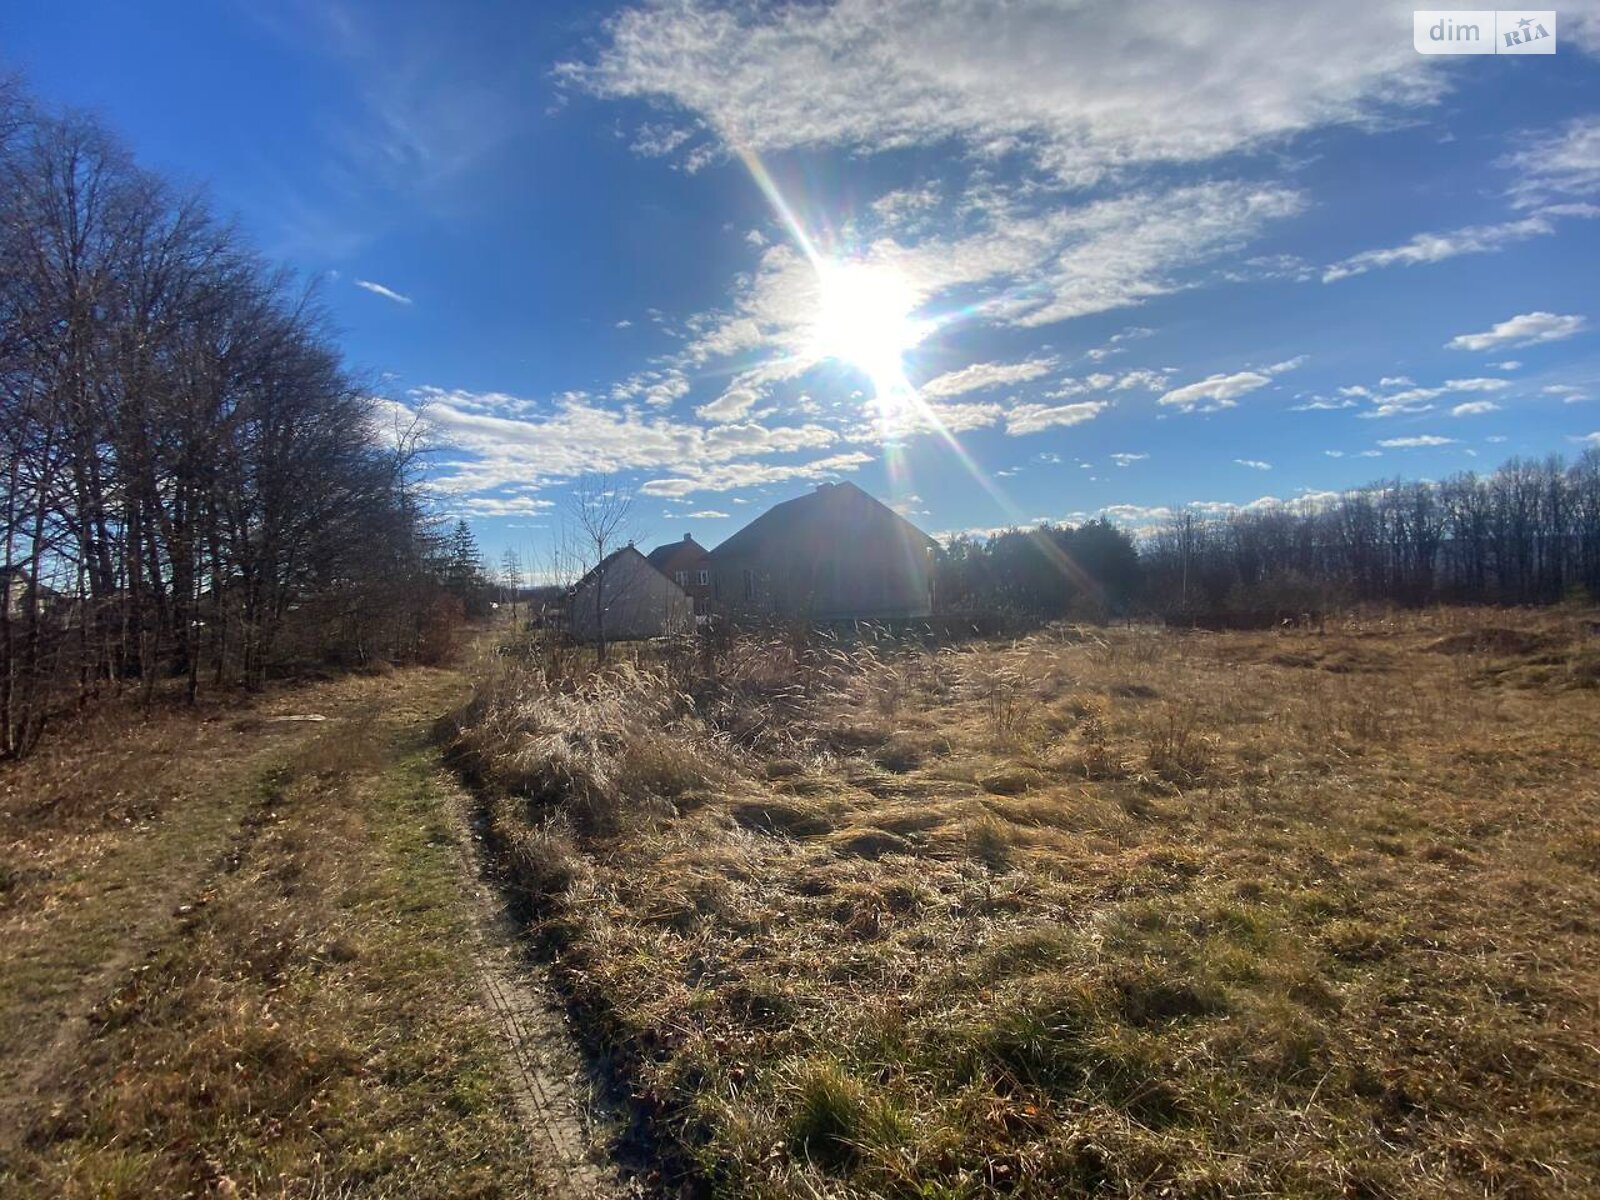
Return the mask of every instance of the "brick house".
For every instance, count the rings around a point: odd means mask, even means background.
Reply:
[[[712,591],[708,551],[693,539],[692,535],[686,533],[682,540],[657,547],[646,556],[650,564],[670,579],[693,600],[695,614],[704,614],[708,609]]]

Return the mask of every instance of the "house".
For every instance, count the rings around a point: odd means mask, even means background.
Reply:
[[[644,555],[631,544],[607,556],[576,584],[570,600],[569,632],[580,641],[633,640],[682,633],[694,629],[693,603],[686,593],[651,564]]]
[[[14,620],[22,618],[26,613],[30,585],[27,573],[21,567],[2,567],[0,571],[0,588],[3,588],[4,616]]]
[[[665,544],[651,551],[646,559],[693,599],[695,613],[700,614],[707,612],[711,597],[709,552],[686,533],[681,541]]]
[[[67,622],[77,609],[77,602],[41,582],[35,585],[29,570],[20,566],[0,567],[0,596],[3,600],[5,617],[13,621],[21,621],[35,615],[58,624]]]
[[[713,604],[730,615],[796,617],[820,621],[859,619],[886,620],[927,617],[933,612],[933,564],[938,545],[917,527],[852,483],[822,484],[812,492],[775,506],[715,548],[709,555]]]

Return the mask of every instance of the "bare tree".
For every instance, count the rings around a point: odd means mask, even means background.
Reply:
[[[523,568],[520,556],[515,548],[509,546],[503,553],[501,563],[501,582],[504,593],[503,600],[509,603],[513,624],[517,621],[517,608],[520,592],[525,585]]]
[[[609,607],[622,597],[609,594],[607,577],[611,556],[632,541],[634,492],[620,487],[607,475],[590,475],[577,480],[572,486],[565,514],[565,535],[562,540],[570,546],[570,552],[581,569],[580,576],[591,581],[596,650],[600,662],[606,662],[608,652],[606,618]]]
[[[41,114],[0,77],[0,564],[6,602],[0,606],[0,753],[25,753],[53,711],[135,682],[151,698],[161,679],[176,677],[192,701],[205,674],[213,683],[260,683],[274,661],[317,656],[332,660],[415,654],[438,584],[436,540],[412,485],[417,444],[413,430],[387,441],[374,436],[380,403],[346,371],[312,292],[262,261],[198,196],[174,193],[90,118]]]

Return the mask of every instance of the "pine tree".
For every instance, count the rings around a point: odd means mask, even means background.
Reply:
[[[457,522],[448,540],[444,572],[445,587],[461,601],[469,613],[474,613],[482,607],[486,584],[482,558],[477,542],[465,519]]]

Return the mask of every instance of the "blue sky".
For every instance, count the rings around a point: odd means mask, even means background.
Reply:
[[[0,60],[46,101],[99,112],[148,164],[207,188],[262,249],[316,279],[351,360],[397,408],[423,412],[437,444],[428,475],[442,506],[471,518],[487,551],[547,558],[573,478],[601,471],[638,490],[636,532],[649,545],[689,531],[711,546],[762,510],[825,479],[852,478],[935,533],[1099,514],[1144,528],[1185,503],[1207,510],[1321,494],[1385,477],[1432,477],[1600,443],[1600,4],[1559,9],[1555,56],[1423,57],[1412,49],[1411,8],[1385,3],[981,3],[889,0],[769,7],[684,0],[607,8],[542,1],[536,5],[27,4],[0,11]]]

